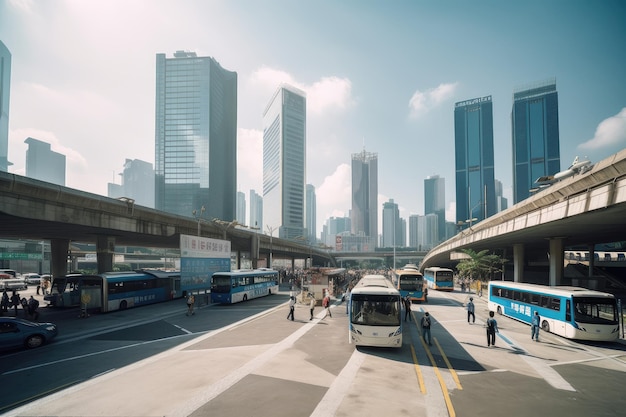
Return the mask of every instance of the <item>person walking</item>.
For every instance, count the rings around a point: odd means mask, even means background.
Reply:
[[[431,330],[431,320],[428,312],[425,312],[423,318],[422,316],[421,323],[422,333],[425,343],[427,339],[428,345],[432,345],[431,333],[430,328]]]
[[[406,322],[408,316],[408,320],[411,321],[411,307],[412,303],[410,298],[408,294],[403,298],[403,302],[405,310],[405,314],[404,321]]]
[[[494,312],[490,310],[489,314],[489,318],[487,320],[487,326],[486,330],[488,346],[495,346],[495,334],[499,332],[496,319],[494,317]]]
[[[18,307],[20,304],[20,298],[19,293],[18,293],[15,291],[13,291],[11,298],[11,304],[13,307],[15,311],[15,317],[19,316],[18,315]]]
[[[39,301],[34,298],[32,294],[28,301],[28,313],[29,317],[33,320],[37,320],[39,316],[37,309],[39,306]]]
[[[326,313],[324,316],[325,319],[327,317],[325,316],[330,316],[332,319],[332,314],[330,310],[330,306],[331,300],[330,301],[330,296],[327,291],[326,294],[322,301],[322,305],[324,308]]]
[[[189,294],[187,298],[187,303],[188,309],[186,315],[188,316],[193,315],[196,313],[194,311],[195,297],[193,294]]]
[[[3,291],[2,298],[0,304],[0,306],[2,313],[7,312],[9,307],[10,303],[9,297],[7,292],[6,289]]]
[[[290,311],[287,317],[288,320],[291,319],[291,321],[294,321],[295,300],[295,299],[296,298],[292,295],[291,297],[290,295],[289,306]]]
[[[531,327],[531,339],[538,342],[539,333],[540,327],[540,323],[541,319],[539,314],[536,310],[532,318]]]
[[[349,312],[350,297],[351,289],[352,288],[348,287],[346,292],[344,295],[344,297],[346,305],[346,314],[350,313]]]
[[[470,316],[472,319],[472,323],[475,323],[475,306],[473,302],[473,297],[471,297],[470,296],[469,301],[467,304],[467,320],[469,324],[470,322]]]
[[[314,310],[316,305],[316,301],[313,295],[310,295],[310,300],[309,304],[310,310],[310,320],[313,320],[314,316]]]

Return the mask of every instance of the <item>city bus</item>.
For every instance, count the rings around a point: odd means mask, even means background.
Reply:
[[[427,287],[430,289],[434,289],[442,291],[454,291],[454,282],[453,271],[450,269],[438,267],[429,267],[424,269],[424,278],[426,279]]]
[[[230,272],[214,272],[211,279],[211,303],[230,304],[264,296],[278,293],[279,289],[278,282],[278,271],[267,268],[258,269],[234,270]]]
[[[401,269],[395,271],[395,281],[396,287],[403,298],[408,295],[411,301],[427,301],[427,289],[425,288],[425,284],[423,276],[419,271],[415,265],[409,264]]]
[[[402,347],[401,297],[399,292],[387,278],[381,275],[366,275],[357,283],[350,293],[349,312],[349,342],[359,346]]]
[[[169,272],[157,270],[140,270],[124,272],[111,272],[95,275],[72,274],[62,277],[54,278],[50,290],[50,294],[44,296],[44,300],[54,307],[73,307],[80,306],[87,310],[92,310],[96,309],[102,312],[107,312],[135,307],[169,300],[181,295],[176,292],[180,290],[180,271]]]
[[[615,297],[611,294],[578,287],[564,286],[549,286],[503,281],[491,281],[488,287],[488,309],[531,325],[532,317],[537,310],[541,318],[540,325],[543,330],[570,339],[601,341],[615,341],[619,336],[618,310]]]

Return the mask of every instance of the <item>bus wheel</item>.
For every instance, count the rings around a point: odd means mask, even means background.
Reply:
[[[550,327],[548,322],[544,320],[541,325],[542,330],[548,332],[550,332]]]
[[[497,309],[497,313],[500,315],[502,315],[502,311],[501,306],[498,306]]]
[[[120,304],[119,309],[121,310],[125,310],[127,307],[127,303],[124,299]]]
[[[247,294],[244,294],[243,299],[243,301],[247,301]]]

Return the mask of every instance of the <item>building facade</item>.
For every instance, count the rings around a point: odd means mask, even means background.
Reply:
[[[400,219],[398,206],[392,198],[387,202],[383,203],[382,220],[382,237],[381,246],[386,248],[397,247],[404,247],[403,221]]]
[[[242,225],[246,225],[246,202],[245,193],[238,191],[236,199],[236,215],[235,219],[238,223]]]
[[[554,175],[560,171],[560,158],[558,104],[558,95],[556,89],[556,81],[553,79],[536,85],[530,88],[523,88],[513,93],[513,107],[511,115],[512,124],[513,186],[513,199],[515,204],[529,197],[536,179],[542,176]]]
[[[108,196],[112,198],[117,198],[124,197],[133,199],[135,204],[150,208],[154,208],[155,194],[155,185],[153,164],[138,159],[132,160],[127,158],[124,164],[123,172],[120,174],[121,180],[121,185],[108,183]]]
[[[250,201],[249,226],[258,232],[262,234],[264,229],[263,216],[263,199],[261,195],[257,194],[255,190],[250,190],[249,197],[250,195]]]
[[[8,168],[11,164],[8,160],[8,143],[9,121],[10,86],[11,70],[11,53],[1,40],[0,42],[0,171],[8,172]]]
[[[432,214],[437,215],[438,221],[438,233],[437,240],[440,242],[445,240],[445,210],[446,206],[445,201],[445,179],[440,177],[437,175],[427,177],[424,181],[424,193],[425,215]]]
[[[29,137],[24,142],[29,145],[26,154],[26,159],[25,170],[26,176],[32,178],[48,182],[62,186],[65,186],[66,168],[66,156],[62,154],[52,151],[51,144]]]
[[[371,237],[376,241],[378,234],[378,172],[377,167],[378,157],[377,153],[366,152],[364,148],[363,152],[352,154],[352,197],[351,220],[352,234],[356,235],[363,234],[364,236]]]
[[[336,236],[347,232],[349,234],[351,230],[351,219],[348,217],[332,217],[327,219],[323,228],[321,235],[321,239],[324,244],[329,247],[336,251]]]
[[[287,85],[281,85],[270,101],[263,114],[263,192],[264,218],[267,225],[273,229],[278,228],[280,238],[293,239],[306,239],[307,235],[305,223],[306,149],[306,97],[304,92]]]
[[[491,95],[455,103],[454,113],[455,133],[455,165],[456,187],[456,216],[457,224],[471,224],[482,220],[496,213],[493,131],[493,108]]]
[[[237,73],[226,70],[212,57],[198,57],[195,52],[177,51],[172,58],[166,58],[165,54],[156,54],[156,108],[155,159],[155,209],[185,216],[192,216],[192,212],[205,206],[205,218],[232,221],[236,218],[237,150]]]
[[[317,241],[316,222],[316,196],[315,187],[311,184],[307,184],[306,187],[306,211],[305,209],[306,217],[305,215],[306,220],[305,225],[308,232],[309,242],[314,245]]]

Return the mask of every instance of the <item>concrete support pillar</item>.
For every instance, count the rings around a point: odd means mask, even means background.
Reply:
[[[98,236],[96,245],[97,259],[97,266],[99,274],[113,271],[113,267],[115,244],[115,238],[111,236]]]
[[[595,260],[595,244],[588,244],[589,261],[588,262],[588,277],[591,278],[594,276]]]
[[[250,252],[253,270],[258,268],[259,250],[259,237],[257,233],[256,233],[251,237],[250,248],[251,248]]]
[[[564,266],[564,261],[563,238],[551,238],[549,241],[549,286],[561,285],[562,280],[563,276]]]
[[[523,282],[524,262],[524,244],[513,244],[513,264],[514,268],[513,279],[514,282]]]
[[[51,257],[50,262],[51,264],[50,271],[53,277],[61,277],[67,275],[67,265],[70,239],[51,239]]]

